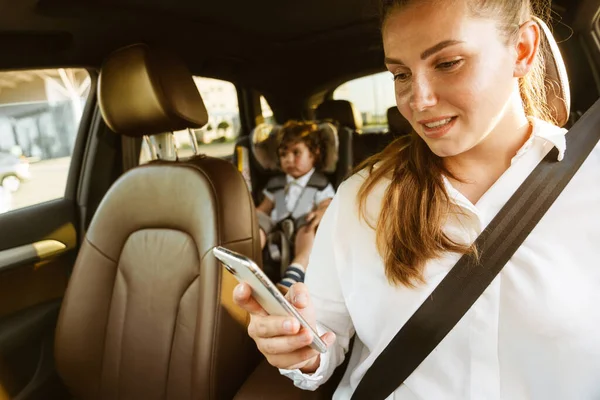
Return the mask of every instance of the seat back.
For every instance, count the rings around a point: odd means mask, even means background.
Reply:
[[[249,316],[232,302],[232,291],[237,281],[221,267],[210,250],[220,244],[262,263],[254,206],[242,177],[230,163],[219,159],[197,156],[183,161],[158,160],[128,171],[113,186],[100,204],[82,244],[61,309],[55,342],[57,369],[73,396],[82,399],[226,399],[232,397],[258,361],[255,345],[247,335],[246,326]],[[107,125],[120,134],[137,136],[205,125],[207,120],[206,111],[190,74],[182,63],[168,54],[160,54],[143,45],[136,45],[115,52],[104,64],[99,83],[99,102]]]
[[[369,157],[380,152],[395,139],[400,136],[410,134],[412,128],[409,122],[401,115],[396,106],[392,106],[387,111],[387,118],[389,127],[387,132],[365,133],[358,134],[354,136],[354,149],[353,154],[355,167]]]
[[[330,119],[335,121],[342,127],[348,128],[353,131],[361,131],[363,124],[362,116],[356,107],[350,102],[346,100],[325,100],[315,109],[315,117],[319,120],[325,120]]]
[[[337,178],[339,183],[349,176],[352,170],[354,164],[353,151],[354,145],[353,140],[357,133],[362,129],[363,123],[362,117],[359,111],[351,102],[344,100],[325,100],[316,108],[315,113],[316,119],[324,121],[330,120],[335,122],[338,126],[339,148],[339,168],[337,172]]]

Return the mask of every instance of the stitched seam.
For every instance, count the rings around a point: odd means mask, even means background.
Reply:
[[[171,373],[171,367],[174,343],[177,332],[177,324],[178,324],[181,307],[181,303],[183,298],[190,289],[193,284],[199,279],[199,275],[196,275],[191,281],[187,287],[183,292],[181,297],[177,308],[176,317],[174,321],[173,334],[171,341],[169,359],[169,367],[167,371],[166,383],[165,388],[164,397],[165,399],[169,397],[167,397],[169,385],[169,380]]]
[[[113,262],[118,263],[118,260],[115,260],[113,259],[101,250],[95,245],[86,237],[85,240],[90,246],[108,260]]]
[[[220,302],[221,292],[221,279],[220,279],[222,271],[218,270],[219,278],[217,284],[216,308],[214,312],[215,316],[215,323],[213,329],[211,341],[212,344],[211,349],[209,374],[208,385],[208,390],[210,398],[214,398],[215,389],[213,384],[212,384],[215,372],[216,360],[216,346],[215,346],[220,318],[219,308],[218,306]],[[187,164],[185,165],[201,173],[209,184],[211,188],[211,192],[215,206],[217,218],[216,231],[217,243],[221,243],[221,232],[220,227],[222,223],[221,218],[221,204],[218,200],[216,194],[216,188],[212,181],[204,171],[198,167],[192,164]],[[202,265],[208,252],[207,251],[200,261],[200,265]]]
[[[212,383],[215,377],[214,377],[216,369],[217,359],[217,350],[216,352],[217,344],[217,333],[219,329],[221,322],[221,312],[219,312],[222,292],[222,270],[223,269],[219,268],[217,284],[217,289],[215,317],[215,322],[213,332],[212,342],[213,344],[211,354],[210,370],[209,375],[209,392],[212,398],[216,398],[216,388]]]
[[[214,201],[218,219],[216,225],[217,235],[217,242],[220,242],[221,233],[219,228],[221,223],[220,216],[220,202],[218,202],[215,195],[216,189],[213,183],[205,172],[194,164],[185,163],[187,164],[179,164],[176,166],[187,168],[195,171],[201,174],[206,180],[210,186]],[[213,389],[212,380],[214,372],[214,368],[216,357],[214,349],[217,346],[212,346],[210,358],[210,363],[208,385],[209,396],[212,398]],[[193,362],[195,366],[194,360],[196,360],[197,354],[197,336],[198,323],[200,323],[200,318],[196,322],[196,326],[193,356],[192,362]],[[218,312],[216,312],[215,319],[215,323],[212,336],[212,342],[214,345],[216,339],[217,331],[216,327],[218,323]],[[194,382],[195,370],[191,377],[192,383],[191,381],[192,394],[194,394],[194,388],[195,390]],[[208,250],[199,261],[201,267],[206,255],[210,250]],[[220,300],[220,280],[219,278],[218,295]]]
[[[217,244],[222,242],[221,232],[222,233],[220,228],[223,222],[221,218],[221,202],[217,200],[216,192],[216,188],[213,182],[203,170],[194,164],[187,163],[185,164],[179,164],[178,166],[188,168],[199,172],[206,180],[210,186],[216,210],[217,219],[216,228]],[[215,317],[215,322],[211,339],[213,344],[216,343],[218,328],[221,322],[219,307],[222,289],[222,270],[219,268],[217,286],[216,309],[214,313]],[[215,393],[216,389],[213,384],[213,380],[216,368],[217,353],[216,349],[216,345],[211,346],[210,365],[208,384],[208,390],[210,398],[215,398]],[[251,237],[225,243],[224,244],[235,243],[253,239]],[[201,266],[206,257],[213,249],[209,249],[202,257],[200,261]],[[196,350],[194,350],[194,360],[196,357]]]
[[[121,272],[124,282],[126,295],[125,298],[125,309],[121,331],[121,341],[119,355],[119,364],[117,378],[117,386],[118,390],[117,394],[117,398],[120,398],[121,390],[121,375],[120,371],[122,370],[123,356],[123,345],[125,325],[127,320],[128,309],[129,299],[129,292],[127,282],[125,276],[123,272]],[[121,271],[118,268],[117,273]]]
[[[100,365],[100,369],[99,390],[101,394],[102,392],[103,383],[104,377],[104,366],[106,355],[106,344],[108,333],[108,327],[114,296],[116,281],[119,271],[118,261],[114,260],[108,256],[97,247],[86,237],[85,240],[91,247],[108,260],[115,263],[115,279],[113,283],[108,306],[106,320],[106,324],[104,328],[103,343],[102,359]]]

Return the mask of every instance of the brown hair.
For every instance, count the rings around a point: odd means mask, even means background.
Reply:
[[[390,182],[382,200],[381,211],[375,227],[377,247],[384,261],[386,275],[391,284],[411,286],[423,282],[423,269],[426,262],[447,252],[469,253],[477,257],[477,250],[472,246],[455,242],[443,232],[443,225],[450,214],[457,211],[451,202],[445,188],[444,176],[455,178],[444,166],[441,158],[434,154],[420,137],[414,132],[410,135],[398,138],[380,153],[373,156],[357,167],[356,171],[365,170],[369,173],[358,193],[359,214],[362,219],[367,220],[366,203],[368,195],[382,179],[389,178]],[[500,29],[509,44],[517,36],[520,26],[534,15],[541,16],[547,9],[542,6],[533,9],[530,0],[469,0],[470,11],[476,15],[501,19]],[[542,39],[538,56],[529,74],[520,80],[520,92],[526,114],[551,122],[555,122],[545,104],[546,95],[544,81],[545,73],[544,58],[546,42]],[[418,0],[381,0],[382,27],[392,10]]]
[[[322,168],[324,150],[323,147],[323,142],[320,137],[320,132],[317,123],[310,121],[298,121],[292,120],[285,123],[279,132],[280,141],[279,142],[278,151],[300,142],[304,143],[308,148],[315,160],[315,167],[317,170]]]

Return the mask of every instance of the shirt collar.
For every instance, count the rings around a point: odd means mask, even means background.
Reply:
[[[535,139],[538,138],[557,148],[558,152],[557,161],[562,161],[566,148],[566,140],[565,135],[567,131],[566,129],[558,127],[550,123],[535,117],[528,117],[529,120],[533,127],[531,136],[523,146],[519,150],[515,156],[511,161],[511,164],[519,158],[523,154],[527,152],[534,144]]]
[[[287,184],[294,183],[302,187],[305,187],[315,171],[315,168],[312,168],[311,170],[304,175],[300,177],[295,179],[290,175],[286,174],[286,182]]]
[[[565,135],[567,130],[540,119],[533,117],[528,117],[533,129],[530,137],[527,141],[517,152],[511,161],[511,165],[523,155],[533,148],[540,145],[545,142],[558,149],[557,161],[562,161],[566,148],[566,140]],[[479,212],[476,207],[450,183],[446,176],[443,176],[444,185],[450,198],[453,203],[476,214]],[[536,145],[536,138],[541,139],[541,143]]]

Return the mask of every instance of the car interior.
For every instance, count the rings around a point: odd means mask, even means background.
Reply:
[[[328,399],[345,369],[341,365],[332,380],[314,392],[301,391],[264,360],[247,332],[248,315],[233,303],[232,291],[237,282],[212,255],[212,248],[223,245],[251,258],[273,278],[279,270],[263,262],[255,207],[269,178],[278,172],[273,140],[275,130],[289,120],[316,120],[328,129],[326,175],[335,188],[368,157],[382,150],[395,139],[412,131],[394,104],[391,74],[385,75],[376,0],[282,2],[223,2],[104,0],[0,0],[0,42],[4,51],[0,59],[0,151],[29,164],[28,178],[15,190],[0,188],[8,203],[4,212],[0,195],[0,399]],[[600,95],[600,0],[554,0],[548,16],[555,52],[545,60],[549,105],[561,126],[572,127]],[[372,86],[354,96],[351,82],[373,82],[384,73],[391,100],[385,104],[382,87]],[[372,95],[378,109],[366,109],[360,98]],[[232,97],[236,112],[230,116],[225,95]]]

